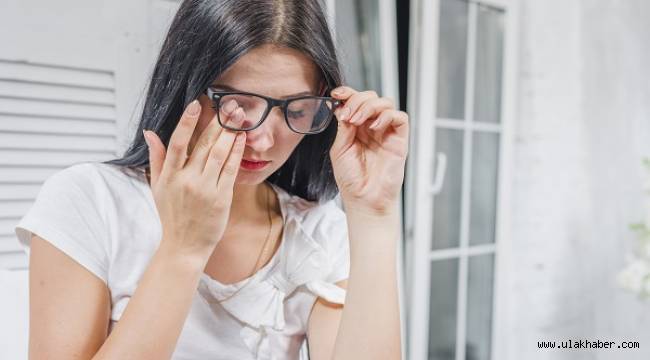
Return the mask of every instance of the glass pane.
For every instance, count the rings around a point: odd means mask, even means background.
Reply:
[[[493,283],[494,265],[494,254],[482,255],[469,257],[469,272],[468,285],[466,341],[466,360],[489,360],[490,356],[492,316]]]
[[[217,112],[221,126],[229,126],[235,129],[249,129],[255,127],[261,120],[267,108],[267,101],[263,98],[253,95],[231,94],[232,95],[217,96],[218,108],[222,108],[231,101],[235,101],[245,112],[245,119],[237,126],[232,119],[221,117],[221,112]]]
[[[470,198],[470,218],[469,241],[470,245],[493,243],[495,238],[496,212],[497,188],[497,177],[499,165],[499,134],[494,133],[474,132],[473,137],[471,193]]]
[[[467,56],[466,52],[468,19],[468,2],[460,0],[441,0],[440,17],[439,42],[438,77],[437,100],[437,116],[443,118],[464,119],[466,66]]]
[[[379,9],[378,0],[335,0],[336,23],[335,27],[336,37],[335,41],[346,81],[346,84],[358,90],[374,90],[381,95],[381,68],[379,16],[378,9]]]
[[[432,261],[431,266],[431,277],[429,321],[429,343],[428,360],[455,360],[456,331],[457,321],[456,317],[457,301],[458,273],[458,259],[449,259],[447,260]]]
[[[504,27],[503,21],[504,15],[503,11],[490,7],[478,5],[477,10],[477,42],[475,70],[475,89],[474,112],[474,120],[495,123],[499,123],[501,114],[502,74],[503,50]]]
[[[446,154],[447,158],[447,166],[443,186],[440,193],[434,197],[433,230],[432,249],[434,250],[459,246],[460,232],[460,222],[462,175],[463,143],[463,131],[450,129],[436,128],[436,135],[435,154],[442,152]]]
[[[289,123],[294,130],[302,133],[322,131],[327,126],[332,116],[332,102],[328,100],[323,100],[315,98],[304,98],[291,101],[288,103],[286,115]]]

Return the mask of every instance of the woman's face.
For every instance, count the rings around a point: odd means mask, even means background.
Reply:
[[[316,65],[308,58],[296,50],[272,45],[263,45],[248,52],[211,84],[215,87],[223,86],[240,91],[245,91],[280,99],[303,93],[317,94],[319,79]],[[256,129],[248,131],[243,159],[265,160],[270,161],[263,169],[251,170],[240,167],[235,183],[240,184],[259,184],[284,164],[295,148],[305,135],[294,132],[287,126],[281,108],[275,107],[268,115],[264,122]],[[204,94],[199,99],[202,111],[189,146],[191,151],[205,128],[216,114],[208,97]]]

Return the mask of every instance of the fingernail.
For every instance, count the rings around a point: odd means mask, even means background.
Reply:
[[[343,91],[341,89],[337,89],[335,90],[334,90],[330,93],[333,93],[331,94],[337,96],[342,95]]]
[[[143,133],[144,139],[148,147],[150,148],[150,144],[148,136],[146,132],[147,131],[143,129]]]
[[[246,119],[246,112],[240,107],[235,110],[236,115],[235,118],[235,124],[238,126],[242,126],[242,125]]]
[[[237,106],[238,105],[236,101],[234,100],[230,100],[225,104],[223,108],[226,113],[230,114]]]
[[[243,120],[244,116],[244,112],[243,108],[239,107],[238,107],[235,114],[235,122],[239,123],[240,122]]]
[[[200,110],[200,106],[198,100],[194,100],[188,105],[188,109],[187,110],[189,115],[196,115],[198,114]]]
[[[230,124],[231,126],[235,126],[239,123],[242,116],[242,114],[239,107],[232,111],[232,112],[229,117],[228,120],[227,124]]]

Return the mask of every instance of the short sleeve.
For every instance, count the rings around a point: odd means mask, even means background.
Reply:
[[[337,204],[334,200],[330,200],[325,205],[326,212],[325,222],[321,227],[319,231],[322,238],[322,244],[326,249],[332,265],[332,269],[325,281],[333,283],[349,278],[350,260],[348,230],[346,214]]]
[[[24,251],[29,255],[32,234],[36,234],[59,249],[106,283],[108,276],[108,231],[99,209],[101,202],[94,187],[98,184],[93,177],[92,164],[83,163],[70,166],[51,175],[42,185],[35,201],[27,212],[15,227],[15,233]]]

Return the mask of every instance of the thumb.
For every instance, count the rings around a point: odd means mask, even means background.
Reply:
[[[331,147],[330,152],[330,156],[333,158],[337,158],[350,147],[353,143],[357,130],[356,126],[345,121],[337,120],[337,133],[334,141]]]
[[[149,160],[151,183],[152,187],[156,183],[160,175],[165,157],[166,151],[164,146],[162,142],[157,135],[153,131],[147,130],[143,130],[143,134],[149,150]]]

